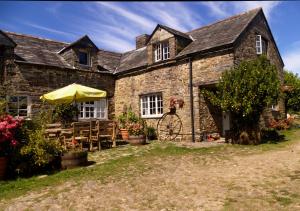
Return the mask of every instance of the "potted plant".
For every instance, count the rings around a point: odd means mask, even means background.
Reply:
[[[127,122],[128,120],[127,116],[127,112],[123,112],[122,114],[118,116],[119,129],[123,140],[128,140],[129,136],[128,131],[126,127]]]
[[[128,134],[129,132],[129,137],[128,142],[132,145],[142,145],[146,143],[146,140],[144,127],[144,123],[143,121],[140,121],[136,122],[131,122],[127,124]]]
[[[148,141],[149,140],[153,140],[157,139],[156,129],[154,127],[150,126],[148,127],[146,127],[146,132]]]
[[[129,138],[128,127],[127,129],[129,123],[137,122],[139,118],[132,110],[132,108],[130,107],[127,109],[126,105],[122,114],[118,116],[118,119],[120,131],[122,138],[122,139],[127,141]]]
[[[22,123],[22,119],[18,119],[13,117],[10,115],[5,114],[0,117],[0,179],[3,179],[5,176],[7,168],[8,159],[14,148],[16,147],[18,143],[15,137],[16,130],[20,127]]]
[[[128,131],[129,135],[129,137],[128,142],[132,145],[140,145],[145,144],[146,140],[145,135],[145,121],[139,117],[130,109],[127,114],[127,120],[126,127]]]

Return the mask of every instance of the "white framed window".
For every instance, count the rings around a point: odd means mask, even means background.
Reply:
[[[83,102],[79,104],[79,111],[80,111],[79,115],[79,119],[88,119],[92,118],[101,119],[107,119],[107,101],[106,99],[102,99],[98,101],[95,101]]]
[[[166,60],[170,58],[169,43],[167,42],[161,42],[163,43],[159,43],[155,45],[154,55],[155,61],[155,62],[163,60]]]
[[[141,117],[146,118],[161,117],[163,114],[163,105],[162,94],[160,93],[161,94],[155,93],[157,94],[150,94],[142,96],[141,97],[140,101],[141,103]]]
[[[78,55],[79,63],[80,64],[88,66],[91,66],[91,60],[90,53],[88,52],[83,51],[79,51]]]
[[[169,59],[170,57],[169,47],[169,43],[168,42],[164,42],[163,44],[162,42],[163,56],[163,60]]]
[[[162,48],[161,44],[156,44],[155,47],[155,53],[154,51],[155,57],[155,62],[160,61],[162,59],[161,56],[161,50],[162,52],[161,46]]]
[[[259,54],[267,54],[267,41],[260,35],[256,35],[256,53]]]
[[[30,97],[26,96],[8,96],[7,99],[7,112],[13,116],[22,117],[29,117],[31,112],[30,99]]]

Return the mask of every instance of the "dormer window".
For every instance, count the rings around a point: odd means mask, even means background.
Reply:
[[[79,64],[90,66],[91,62],[90,61],[90,54],[88,52],[80,51],[79,52]]]
[[[260,35],[256,35],[256,53],[262,55],[260,54],[265,54],[266,56],[267,52],[267,40],[265,39]]]
[[[166,60],[170,58],[169,43],[167,42],[160,42],[162,43],[155,44],[154,53],[155,62],[161,61],[162,60]]]

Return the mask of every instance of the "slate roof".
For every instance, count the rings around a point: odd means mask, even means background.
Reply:
[[[194,40],[187,46],[177,55],[178,57],[184,55],[201,51],[207,50],[213,48],[230,44],[234,43],[234,42],[258,13],[261,9],[262,8],[255,9],[239,15],[233,16],[227,19],[200,28],[186,33],[191,35]]]
[[[139,67],[146,66],[147,64],[147,51],[146,47],[142,47],[144,48],[139,48],[139,49],[124,53],[121,58],[120,63],[120,64],[116,70],[115,73],[117,73],[128,70],[133,69]]]
[[[207,26],[196,29],[186,33],[181,32],[163,25],[158,24],[154,31],[159,27],[163,28],[173,34],[188,39],[192,39],[192,42],[185,47],[176,57],[179,57],[195,53],[199,53],[220,47],[224,47],[228,45],[233,44],[245,29],[254,18],[263,9],[259,8],[226,19]],[[35,63],[56,66],[72,68],[63,58],[59,53],[60,51],[64,50],[77,43],[82,39],[86,39],[87,35],[72,43],[59,42],[51,40],[8,32],[4,32],[17,44],[15,51],[18,60],[25,61],[31,63]],[[133,70],[140,67],[147,66],[147,51],[146,47],[123,53],[116,53],[104,50],[98,48],[98,62],[101,67],[113,73],[119,73],[126,71]]]
[[[83,42],[81,41],[83,41],[85,45],[82,47],[86,47],[86,43],[87,43],[94,47],[94,49],[98,50],[97,51],[99,50],[97,46],[93,43],[87,35],[84,35],[84,36],[73,42],[68,45],[59,51],[59,53],[62,53],[68,49],[74,46],[79,45]]]
[[[70,66],[61,56],[56,53],[63,48],[68,45],[67,43],[59,42],[51,40],[25,35],[9,32],[5,32],[17,45],[15,49],[15,53],[18,60],[25,61],[31,63],[49,65],[51,66],[68,67],[70,68]]]
[[[149,39],[151,39],[152,36],[155,32],[157,28],[162,28],[174,35],[178,36],[191,40],[191,39],[188,34],[181,32],[177,30],[176,30],[164,25],[158,24],[154,30],[152,34],[151,34]]]

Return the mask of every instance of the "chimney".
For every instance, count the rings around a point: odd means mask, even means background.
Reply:
[[[142,47],[146,46],[147,43],[149,39],[150,35],[146,34],[143,34],[136,37],[136,49],[142,48]]]

